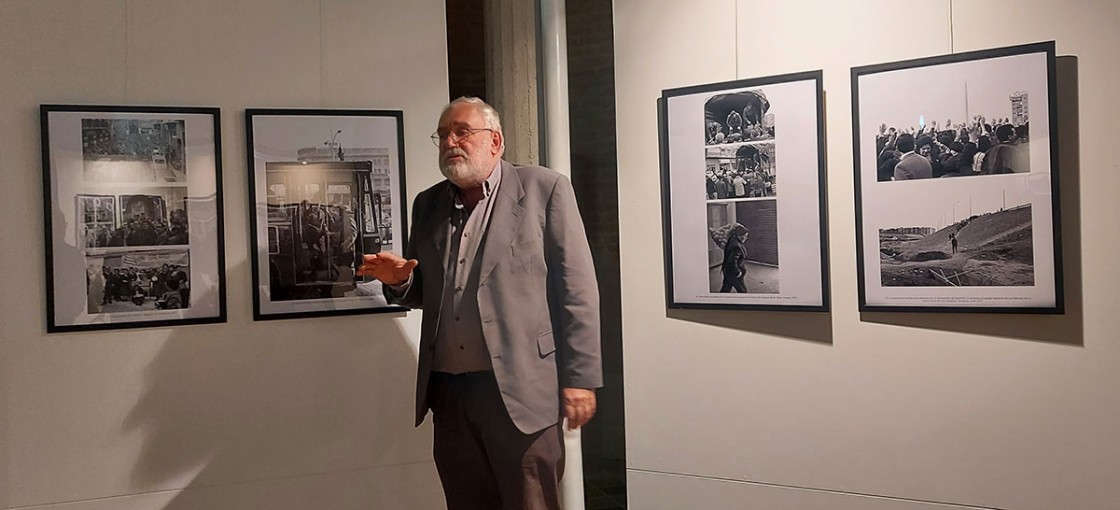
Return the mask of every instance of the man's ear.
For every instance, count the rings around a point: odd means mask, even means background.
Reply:
[[[496,156],[500,154],[503,140],[503,133],[496,131],[491,131],[492,144],[491,153]]]

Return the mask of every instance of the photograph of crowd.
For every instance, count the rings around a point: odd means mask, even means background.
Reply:
[[[163,183],[173,183],[186,182],[185,147],[185,122],[180,120],[101,118],[85,118],[81,120],[82,136],[83,176],[86,182],[125,183],[158,182]]]
[[[906,62],[855,68],[858,115],[856,119],[860,154],[870,156],[861,164],[869,178],[873,164],[877,182],[1026,173],[1048,170],[1042,160],[1033,162],[1040,167],[1032,169],[1032,138],[1048,143],[1050,123],[1046,82],[1047,78],[1045,53],[1038,53],[930,64],[926,60],[914,65]],[[955,59],[966,58],[958,54],[947,58]]]
[[[79,217],[83,218],[81,246],[86,249],[92,248],[188,245],[190,241],[186,191],[185,187],[144,188],[142,193],[112,196],[92,195],[78,195]],[[120,211],[116,211],[116,203],[121,205]]]
[[[824,199],[823,71],[804,72],[666,89],[658,102],[666,276],[666,307],[748,310],[828,310]],[[779,197],[778,182],[779,146],[783,192]],[[781,200],[782,222],[777,219]],[[779,268],[779,250],[784,264]],[[779,226],[790,233],[779,234]]]
[[[772,197],[777,196],[776,175],[775,146],[773,142],[743,144],[736,146],[715,146],[706,148],[705,190],[707,199],[722,199]]]
[[[704,135],[705,145],[728,144],[749,141],[774,139],[774,121],[773,114],[767,114],[770,104],[762,90],[751,90],[739,92],[713,95],[704,102]]]
[[[707,204],[709,290],[713,293],[742,293],[779,294],[778,242],[777,227],[777,200],[746,200]]]
[[[44,221],[48,246],[46,311],[48,332],[100,330],[225,322],[224,236],[223,231],[221,157],[219,140],[220,112],[219,108],[41,104],[43,146]]]
[[[1009,96],[1015,111],[1015,116],[995,119],[976,116],[966,123],[955,123],[949,118],[940,126],[936,120],[925,126],[923,116],[919,125],[902,128],[880,124],[875,138],[877,178],[879,182],[920,179],[1022,173],[1030,173],[1030,136],[1026,93],[1020,93]]]
[[[854,158],[855,162],[860,311],[917,311],[928,309],[1017,313],[1023,310],[1056,314],[1061,311],[1060,227],[1055,221],[1059,207],[1056,115],[1061,106],[1056,99],[1054,42],[1048,42],[967,52],[852,68]],[[883,183],[918,179],[913,185]]]
[[[190,267],[188,250],[154,251],[133,251],[91,255],[86,257],[87,313],[92,314],[181,309],[190,308]]]
[[[1005,287],[1034,285],[1034,253],[1031,203],[1013,190],[973,190],[965,197],[931,199],[927,204],[917,199],[912,205],[919,211],[924,210],[925,221],[918,220],[918,214],[906,213],[895,226],[879,229],[879,252],[882,286],[887,287],[982,286]]]

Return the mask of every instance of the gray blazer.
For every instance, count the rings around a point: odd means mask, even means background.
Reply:
[[[503,173],[481,255],[478,300],[484,338],[491,357],[498,386],[510,418],[523,433],[532,433],[558,422],[560,415],[559,388],[597,388],[602,386],[598,289],[590,251],[570,181],[558,173],[545,167],[519,167],[502,160]],[[404,257],[418,260],[411,285],[401,297],[385,291],[390,301],[407,307],[423,309],[416,392],[416,425],[421,424],[430,407],[427,391],[444,287],[445,262],[451,228],[450,183],[445,180],[420,193],[414,201],[411,235]]]
[[[909,152],[902,157],[899,163],[895,165],[894,176],[895,180],[929,179],[933,177],[932,165],[925,157],[913,152]]]

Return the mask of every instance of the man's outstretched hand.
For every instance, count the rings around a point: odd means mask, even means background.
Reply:
[[[419,264],[416,259],[405,259],[391,252],[382,252],[363,255],[363,262],[356,271],[359,276],[369,276],[389,285],[397,285],[407,282],[414,268]]]

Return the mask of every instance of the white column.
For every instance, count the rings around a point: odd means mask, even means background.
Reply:
[[[541,55],[543,63],[543,86],[545,97],[545,126],[547,166],[564,174],[570,176],[571,170],[569,131],[568,76],[566,42],[566,17],[564,0],[540,0],[541,18]]]
[[[545,153],[547,166],[570,177],[571,167],[569,128],[568,79],[566,41],[566,20],[564,0],[540,0],[541,30],[541,56],[543,64],[543,89],[545,97],[545,126],[544,130],[546,145]],[[582,462],[582,450],[579,430],[568,430],[566,419],[563,426],[566,457],[564,473],[560,486],[561,505],[564,510],[584,510],[584,498]]]

